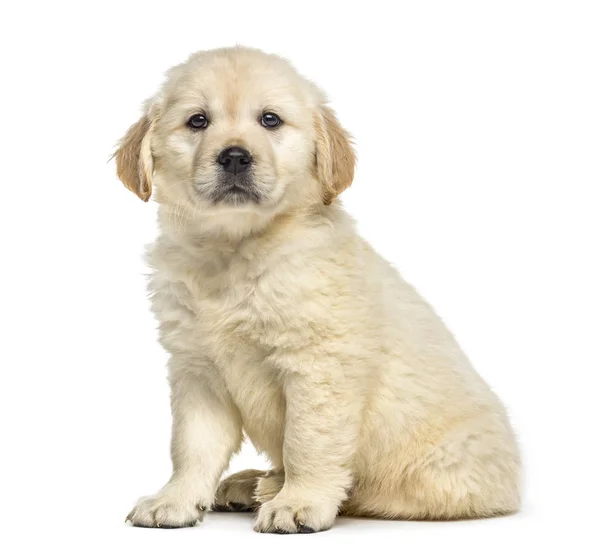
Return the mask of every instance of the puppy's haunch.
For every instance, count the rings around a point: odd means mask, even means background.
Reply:
[[[141,119],[129,129],[116,154],[119,179],[144,201],[152,195],[159,205],[159,236],[148,254],[153,311],[159,321],[161,343],[170,354],[168,369],[172,391],[172,479],[155,495],[142,499],[127,518],[135,525],[172,528],[193,525],[212,506],[219,510],[257,511],[257,532],[307,533],[331,528],[338,513],[390,518],[437,519],[484,517],[514,512],[519,508],[519,454],[503,406],[471,365],[434,311],[358,234],[336,198],[353,182],[355,158],[350,139],[319,90],[280,58],[250,49],[238,47],[198,53],[169,71],[163,87],[146,104]],[[243,430],[272,463],[273,471],[244,471],[218,483],[233,454],[240,448]]]

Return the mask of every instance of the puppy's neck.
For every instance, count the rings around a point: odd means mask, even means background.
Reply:
[[[158,217],[161,234],[173,244],[178,246],[194,257],[201,258],[216,256],[225,257],[240,255],[244,256],[247,252],[260,250],[265,254],[271,249],[283,244],[293,245],[295,238],[321,226],[332,227],[335,219],[346,216],[339,205],[326,206],[316,205],[307,208],[286,210],[269,217],[251,212],[228,213],[216,215],[202,215],[186,212],[180,207],[160,205]]]
[[[269,219],[254,212],[242,212],[226,211],[214,213],[203,213],[186,206],[165,204],[159,206],[158,215],[159,229],[177,242],[208,243],[235,246],[250,237],[263,231],[269,225]]]

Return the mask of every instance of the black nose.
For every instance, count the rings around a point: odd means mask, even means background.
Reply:
[[[218,161],[223,167],[225,171],[236,174],[244,172],[252,162],[252,158],[249,152],[245,149],[237,146],[233,146],[225,149],[218,154]]]

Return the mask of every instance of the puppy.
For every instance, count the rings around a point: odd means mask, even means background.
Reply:
[[[251,49],[239,47],[198,53],[169,71],[163,87],[146,105],[141,119],[129,129],[116,153],[118,177],[145,202],[155,187],[160,235],[146,256],[153,271],[149,286],[153,311],[160,324],[160,342],[170,354],[168,369],[172,395],[172,478],[157,494],[142,499],[127,517],[134,526],[171,528],[194,525],[208,509],[257,510],[255,531],[278,533],[308,533],[329,529],[340,514],[403,519],[452,519],[510,514],[519,508],[519,454],[503,406],[474,369],[434,311],[356,232],[353,223],[336,198],[353,180],[355,156],[348,137],[318,88],[297,74],[285,60]],[[233,454],[239,450],[244,433],[272,463],[272,471],[243,471],[218,483]]]

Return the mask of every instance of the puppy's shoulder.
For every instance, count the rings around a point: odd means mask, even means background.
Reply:
[[[264,244],[268,247],[275,245],[273,252],[277,256],[287,257],[291,260],[301,260],[316,259],[320,257],[327,259],[338,256],[355,256],[360,245],[360,239],[355,229],[355,222],[341,207],[315,208],[283,217],[272,226],[265,235]]]
[[[333,302],[338,291],[349,288],[351,282],[364,278],[364,257],[368,254],[364,242],[356,232],[353,220],[343,210],[330,208],[323,213],[318,212],[303,214],[287,221],[282,221],[270,230],[271,236],[265,236],[264,242],[253,252],[261,261],[261,272],[260,277],[262,288],[279,297],[301,297],[306,303],[317,299],[321,303],[328,289],[330,298]]]

